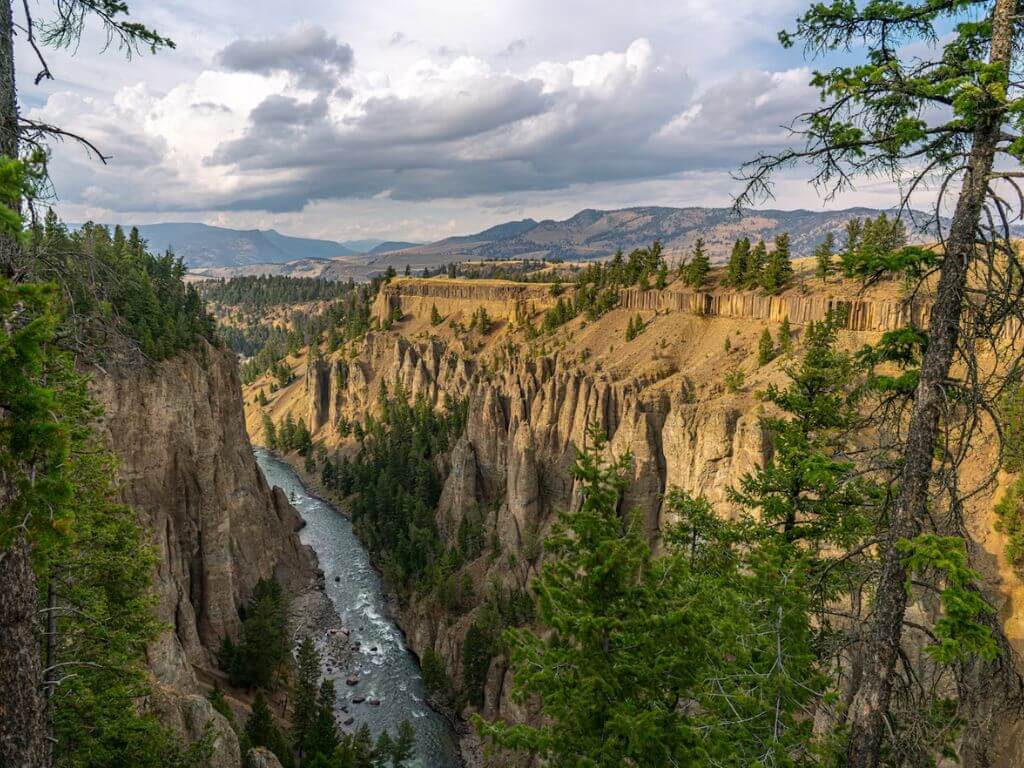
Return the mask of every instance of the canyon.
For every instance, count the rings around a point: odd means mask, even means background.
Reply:
[[[706,497],[720,516],[736,514],[729,491],[771,455],[772,446],[759,421],[766,409],[757,392],[785,381],[786,355],[762,367],[756,363],[757,341],[765,328],[777,338],[783,320],[790,324],[797,350],[805,323],[823,320],[832,309],[846,310],[839,344],[852,351],[909,321],[923,325],[930,309],[926,298],[907,301],[893,282],[865,291],[851,282],[816,283],[805,266],[794,286],[778,296],[714,289],[698,292],[671,285],[662,290],[624,289],[618,307],[593,321],[578,316],[553,333],[536,336],[529,330],[557,300],[550,285],[481,281],[397,279],[383,286],[372,309],[382,328],[335,354],[310,356],[308,350],[287,359],[297,378],[276,392],[265,377],[245,387],[246,423],[254,443],[262,441],[262,417],[302,419],[327,454],[351,455],[356,441],[339,425],[360,422],[376,411],[382,393],[402,392],[441,408],[451,400],[468,400],[467,428],[440,464],[444,484],[435,518],[446,545],[454,545],[463,518],[481,516],[496,543],[463,568],[475,585],[498,584],[525,591],[541,560],[539,543],[561,509],[572,507],[579,493],[570,469],[593,424],[607,434],[612,455],[631,454],[630,483],[620,507],[639,510],[652,544],[672,521],[663,498],[672,487]],[[1000,488],[984,487],[971,501],[965,521],[972,538],[973,559],[1013,647],[1024,648],[1020,602],[1022,586],[1015,564],[1008,562],[992,508]],[[447,611],[433,602],[412,601],[395,609],[415,653],[438,652],[454,682],[463,679],[462,650],[475,610]],[[509,698],[508,662],[497,654],[488,668],[482,715],[527,720],[531,714]],[[981,441],[964,472],[968,483],[979,479],[998,457],[993,441]],[[482,308],[493,321],[485,334],[466,332],[465,327]],[[644,332],[628,343],[622,341],[626,324],[639,314]],[[741,371],[741,386],[728,386],[725,373]],[[255,403],[259,392],[266,393],[266,406]],[[307,473],[304,478],[315,487],[319,478]],[[434,312],[445,318],[441,323],[430,322]]]
[[[151,709],[189,743],[202,738],[207,727],[212,730],[213,768],[236,768],[242,764],[238,738],[226,719],[213,709],[206,696],[218,676],[214,657],[222,636],[237,636],[240,626],[239,611],[259,579],[275,577],[295,596],[314,588],[316,569],[314,558],[296,536],[301,520],[281,490],[269,488],[254,459],[242,411],[237,361],[230,352],[201,340],[197,349],[146,367],[93,369],[93,393],[104,409],[100,427],[118,461],[121,499],[135,510],[158,556],[153,585],[157,597],[156,616],[168,628],[147,651],[147,663],[155,681]]]

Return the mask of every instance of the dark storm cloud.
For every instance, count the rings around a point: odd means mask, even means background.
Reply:
[[[181,155],[145,132],[144,120],[164,113],[152,107],[135,119],[108,120],[98,112],[93,118],[116,146],[135,148],[122,162],[147,173],[134,173],[130,179],[75,163],[62,169],[74,199],[111,206],[119,195],[148,210],[227,210],[300,211],[310,202],[381,197],[414,202],[447,198],[470,199],[533,192],[552,192],[590,184],[616,185],[673,177],[685,172],[712,172],[723,176],[760,152],[778,148],[790,139],[780,126],[815,102],[806,71],[740,72],[701,90],[681,64],[656,56],[649,42],[639,39],[624,53],[596,55],[568,63],[544,62],[523,75],[496,71],[478,59],[461,58],[449,63],[420,63],[400,82],[346,80],[344,96],[334,81],[311,96],[290,86],[250,107],[240,132],[207,150],[202,174],[180,169]],[[280,38],[230,45],[221,57],[226,67],[264,73],[287,72],[308,82],[351,67],[351,52],[318,29],[291,31]],[[198,120],[220,114],[220,98],[187,100],[183,105]],[[223,180],[220,184],[195,184],[196,177]],[[221,136],[219,123],[205,128],[211,137]],[[133,129],[140,135],[113,136],[116,131]]]
[[[243,197],[222,201],[225,208],[297,211],[311,201],[381,195],[408,201],[563,189],[576,184],[654,179],[688,171],[729,171],[761,150],[780,146],[788,137],[780,124],[806,107],[813,96],[805,86],[806,73],[745,72],[698,95],[685,72],[654,66],[613,71],[598,86],[545,89],[543,82],[499,75],[468,81],[452,92],[403,98],[396,95],[366,100],[360,116],[343,121],[333,120],[321,99],[304,105],[284,97],[272,97],[255,109],[244,136],[221,145],[207,163],[230,167],[252,181]]]
[[[316,90],[329,90],[336,86],[339,79],[351,72],[354,60],[353,52],[350,46],[329,35],[323,28],[312,26],[301,26],[278,37],[252,40],[238,40],[225,47],[217,56],[218,63],[226,69],[266,75],[284,72],[292,76],[300,87]]]

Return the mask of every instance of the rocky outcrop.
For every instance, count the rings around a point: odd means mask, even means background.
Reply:
[[[206,739],[210,751],[207,768],[238,768],[241,763],[239,740],[227,719],[213,708],[210,702],[203,696],[163,690],[156,693],[149,704],[153,712],[163,724],[177,734],[184,744],[193,744]]]
[[[246,755],[245,768],[282,768],[280,761],[274,753],[264,747],[255,747],[250,749]]]
[[[493,280],[464,281],[435,278],[429,280],[412,278],[408,279],[397,279],[382,287],[376,298],[373,310],[373,316],[382,321],[391,316],[396,310],[401,314],[430,315],[433,306],[442,314],[466,310],[470,312],[482,307],[491,317],[505,319],[515,324],[537,312],[554,305],[557,299],[552,295],[549,284],[527,284]]]
[[[827,290],[807,294],[798,287],[776,296],[767,295],[760,291],[735,291],[731,290],[695,291],[674,285],[659,290],[623,289],[619,295],[619,305],[627,309],[685,313],[703,316],[780,322],[787,318],[795,326],[823,320],[832,312],[843,312],[845,329],[866,332],[879,332],[897,329],[910,323],[920,327],[927,327],[932,302],[921,298],[910,299],[851,296],[851,288],[837,283],[837,295],[830,295]],[[548,285],[490,281],[458,281],[433,278],[396,280],[382,287],[375,304],[374,316],[383,321],[397,309],[402,314],[428,316],[433,305],[442,313],[459,310],[464,311],[482,307],[494,317],[505,318],[514,323],[552,306],[556,301]]]
[[[660,290],[626,289],[620,293],[620,304],[627,309],[684,312],[709,317],[740,318],[778,322],[788,318],[791,324],[800,325],[825,320],[831,312],[840,313],[844,320],[843,327],[852,331],[880,332],[892,330],[911,324],[926,328],[932,305],[926,300],[866,299],[824,295],[804,295],[795,290],[776,296],[766,295],[759,291],[727,291],[705,292],[685,290],[671,287]]]
[[[306,588],[313,574],[312,560],[295,535],[301,521],[279,489],[270,490],[255,462],[245,428],[237,363],[232,353],[204,344],[197,352],[184,353],[147,369],[93,373],[95,392],[106,411],[101,424],[119,461],[122,499],[136,511],[150,535],[158,556],[154,585],[158,598],[158,618],[170,628],[148,651],[150,668],[159,682],[187,694],[197,690],[194,668],[212,667],[214,652],[222,636],[239,632],[239,609],[259,579],[275,576],[294,592]]]

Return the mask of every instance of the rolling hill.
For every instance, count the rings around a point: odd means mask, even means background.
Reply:
[[[401,268],[406,264],[419,267],[464,260],[553,257],[569,260],[606,258],[620,248],[625,251],[660,240],[671,258],[678,258],[691,248],[697,237],[704,237],[712,260],[721,261],[727,256],[734,241],[743,236],[768,240],[783,232],[789,232],[794,256],[807,256],[829,231],[839,234],[849,218],[877,215],[878,211],[866,208],[855,208],[838,211],[780,210],[749,211],[739,218],[730,208],[704,208],[637,207],[609,211],[586,209],[563,221],[526,219],[498,225],[472,235],[451,237],[432,243],[410,247],[375,256],[369,262],[372,266]]]
[[[148,241],[151,251],[162,252],[171,248],[190,268],[241,267],[259,264],[277,264],[306,259],[325,260],[341,256],[353,256],[356,252],[337,242],[283,235],[274,230],[238,230],[195,223],[159,223],[138,226],[141,236]]]

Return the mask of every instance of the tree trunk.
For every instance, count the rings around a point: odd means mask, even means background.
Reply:
[[[972,149],[949,232],[935,300],[931,314],[928,341],[908,429],[900,485],[880,579],[865,640],[864,677],[849,709],[850,736],[847,751],[848,765],[854,768],[873,768],[878,765],[907,602],[906,573],[897,542],[913,538],[920,532],[925,513],[944,398],[944,390],[957,345],[969,264],[975,253],[975,233],[982,209],[1005,110],[995,108],[980,118],[973,135]],[[992,34],[990,62],[1008,66],[1012,52],[1015,0],[997,0],[992,13]]]
[[[0,156],[15,158],[19,157],[19,131],[14,58],[12,0],[0,0]],[[16,240],[8,235],[0,235],[0,275],[12,278],[17,275],[20,249]]]
[[[31,565],[28,544],[23,537],[12,543],[10,547],[0,552],[0,670],[0,766],[7,768],[43,768],[49,764],[49,749],[46,739],[40,683],[40,670],[35,621],[37,610],[36,584]]]

